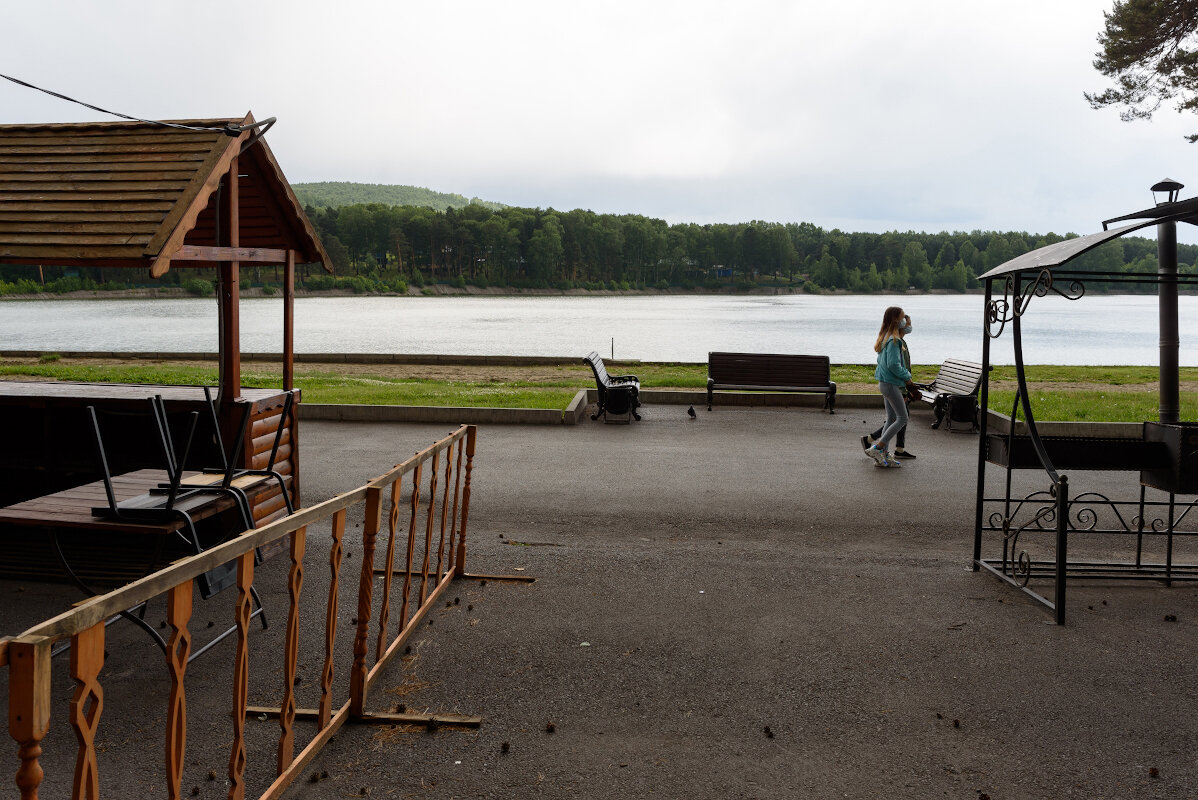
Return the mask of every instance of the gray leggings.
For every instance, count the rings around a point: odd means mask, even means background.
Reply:
[[[886,423],[879,438],[880,449],[888,449],[890,442],[900,430],[908,424],[908,412],[902,387],[886,382],[879,382],[879,388],[884,400],[886,415]]]

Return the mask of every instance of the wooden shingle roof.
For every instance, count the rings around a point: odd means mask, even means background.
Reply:
[[[0,262],[21,263],[149,267],[153,275],[161,275],[186,245],[217,247],[217,189],[238,156],[240,247],[296,250],[298,261],[331,263],[310,223],[264,140],[259,139],[241,153],[252,132],[229,135],[222,128],[254,122],[251,114],[242,119],[187,120],[180,123],[213,130],[189,130],[136,122],[25,125],[0,125]]]

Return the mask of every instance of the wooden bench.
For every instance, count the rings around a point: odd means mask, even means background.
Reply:
[[[935,420],[931,427],[938,428],[947,414],[948,420],[948,430],[952,430],[953,421],[964,422],[969,420],[971,432],[979,429],[977,417],[978,409],[977,399],[982,375],[982,365],[978,363],[948,358],[941,366],[935,379],[929,384],[916,384],[922,400],[932,405],[935,415]]]
[[[638,421],[642,418],[636,410],[640,405],[639,395],[640,383],[636,375],[609,376],[601,357],[594,350],[583,359],[591,368],[595,377],[598,395],[598,407],[590,419],[597,420],[601,414],[606,419],[607,414],[629,414]]]
[[[824,408],[834,414],[837,387],[830,377],[830,359],[826,356],[804,355],[709,352],[708,362],[707,405],[709,412],[712,407],[714,391],[731,389],[753,391],[825,394]]]

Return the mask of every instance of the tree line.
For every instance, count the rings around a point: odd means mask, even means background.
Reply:
[[[978,287],[978,275],[1023,253],[1074,236],[993,231],[849,233],[805,223],[750,222],[730,224],[673,224],[645,216],[469,204],[437,210],[422,206],[371,203],[306,209],[333,262],[333,276],[314,265],[301,265],[299,283],[308,290],[346,288],[358,292],[402,292],[431,283],[567,290],[577,288],[596,290],[672,289],[747,290],[760,286],[819,291],[879,292],[932,291],[964,292]],[[196,294],[210,294],[215,275],[209,270],[170,270],[160,282],[129,270],[0,265],[0,294],[179,285]],[[1144,237],[1126,237],[1103,245],[1074,263],[1089,269],[1111,272],[1156,272],[1156,242]],[[261,286],[269,293],[280,284],[277,268],[242,268],[243,286]],[[1195,274],[1198,245],[1179,246],[1181,272]],[[1121,284],[1118,291],[1154,291],[1152,284]],[[1096,283],[1092,289],[1115,288]]]
[[[417,281],[538,288],[749,288],[762,285],[797,285],[809,291],[838,290],[860,292],[944,290],[962,292],[978,287],[977,276],[1023,253],[1074,236],[995,231],[848,233],[807,223],[751,222],[731,224],[673,224],[646,216],[506,207],[496,209],[475,205],[436,211],[425,207],[360,204],[336,208],[306,209],[333,260],[337,274],[371,277],[393,274]],[[1156,272],[1156,242],[1140,236],[1111,241],[1078,260],[1077,265],[1106,272]],[[1182,272],[1194,272],[1198,245],[1179,246]]]

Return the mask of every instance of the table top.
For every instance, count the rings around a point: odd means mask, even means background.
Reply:
[[[95,516],[91,509],[108,505],[103,481],[92,483],[21,502],[0,509],[0,523],[28,526],[74,528],[160,534],[173,532],[183,526],[178,518],[162,522],[129,521]],[[144,469],[112,477],[113,489],[118,502],[142,495],[168,481],[165,470]],[[176,502],[176,508],[186,512],[195,522],[234,507],[234,500],[226,494],[200,494]],[[257,493],[270,488],[265,477],[259,477],[243,489],[252,499]],[[184,473],[184,481],[203,474],[189,471]]]
[[[6,380],[0,379],[0,405],[15,406],[75,406],[96,405],[106,407],[112,405],[134,405],[138,407],[149,398],[160,395],[168,405],[205,403],[202,386],[133,384]],[[240,400],[252,403],[258,411],[282,405],[285,393],[278,389],[241,387]],[[217,397],[216,389],[212,387],[212,397]],[[300,395],[296,391],[295,400],[300,401]]]

